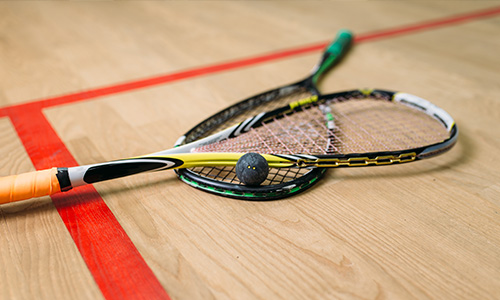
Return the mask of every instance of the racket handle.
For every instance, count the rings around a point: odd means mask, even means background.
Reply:
[[[60,192],[60,185],[56,175],[57,175],[57,168],[53,168],[51,169],[31,172],[18,175],[13,175],[0,178],[0,204],[12,202],[50,195]]]
[[[326,52],[328,54],[336,56],[336,57],[339,56],[351,45],[353,37],[353,33],[351,31],[344,29],[338,31],[335,41],[330,44],[327,49]]]
[[[349,48],[353,40],[353,34],[350,30],[343,29],[339,30],[335,39],[327,48],[322,57],[319,63],[313,70],[312,80],[315,84],[317,82],[320,76],[328,70],[339,61]]]

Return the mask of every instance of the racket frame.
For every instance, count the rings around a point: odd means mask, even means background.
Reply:
[[[414,110],[422,112],[440,122],[443,127],[447,130],[449,137],[442,141],[428,145],[395,151],[382,151],[362,153],[336,154],[321,154],[317,155],[299,154],[263,154],[270,166],[275,168],[295,166],[300,168],[307,167],[329,168],[340,167],[353,167],[377,165],[386,165],[398,163],[405,163],[436,156],[452,148],[458,139],[458,129],[453,119],[447,112],[428,101],[419,97],[406,93],[402,93],[383,90],[367,89],[361,89],[342,92],[321,96],[314,96],[291,103],[284,107],[249,118],[245,121],[222,132],[226,138],[230,138],[259,127],[263,124],[300,110],[309,109],[314,106],[324,104],[334,99],[338,103],[355,100],[374,99],[402,104]],[[229,165],[236,164],[237,160],[243,153],[204,153],[200,156],[211,155],[217,156],[234,155],[235,161]],[[206,143],[201,140],[194,143],[190,150]],[[221,140],[220,136],[205,139],[208,141]],[[179,159],[189,159],[189,155],[185,158]],[[250,124],[246,128],[244,124]]]

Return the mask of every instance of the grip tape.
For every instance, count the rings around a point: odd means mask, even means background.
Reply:
[[[57,178],[57,168],[53,168],[51,169],[31,172],[18,175],[13,175],[1,178],[0,179],[0,204],[12,202],[50,195],[61,191],[58,179]]]

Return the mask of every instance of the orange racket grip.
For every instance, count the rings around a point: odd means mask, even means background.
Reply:
[[[57,176],[57,168],[53,168],[51,169],[32,172],[0,178],[0,204],[12,202],[50,195],[61,191],[60,186]]]

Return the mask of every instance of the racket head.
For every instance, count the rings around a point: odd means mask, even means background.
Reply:
[[[242,184],[237,177],[234,167],[200,167],[187,169],[177,169],[176,172],[180,180],[198,189],[215,194],[238,199],[253,200],[272,200],[287,197],[304,191],[318,182],[327,169],[322,168],[289,168],[271,169],[266,180],[260,186],[247,186]],[[218,132],[243,121],[252,116],[265,112],[272,111],[289,103],[315,95],[319,94],[310,77],[301,81],[262,93],[241,101],[221,111],[198,124],[177,141],[176,146],[187,144]]]
[[[292,163],[299,167],[343,167],[383,165],[409,162],[442,154],[451,148],[456,142],[458,135],[458,129],[452,117],[445,111],[426,100],[410,94],[370,89],[341,92],[333,94],[306,98],[270,112],[258,115],[239,126],[232,129],[229,138],[212,143],[199,145],[191,152],[244,153],[250,152],[273,155],[269,159],[273,160],[277,157],[283,159],[272,165],[278,167],[283,163],[288,164]]]

